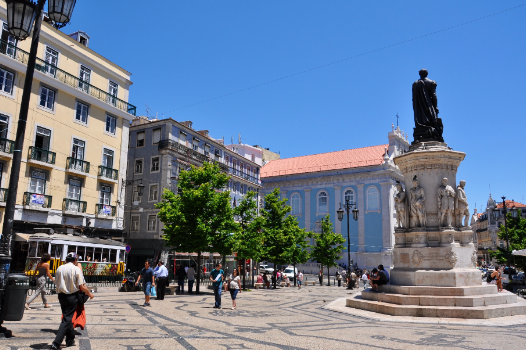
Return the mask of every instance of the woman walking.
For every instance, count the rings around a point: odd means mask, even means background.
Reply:
[[[241,292],[240,287],[240,278],[237,270],[234,270],[233,273],[232,277],[230,279],[229,286],[229,290],[231,295],[232,301],[232,310],[235,310],[237,306],[236,301],[237,294]]]
[[[41,295],[45,308],[51,308],[47,302],[46,293],[46,277],[49,277],[53,282],[54,280],[50,273],[49,268],[50,255],[47,253],[43,253],[40,261],[37,265],[35,273],[35,278],[37,282],[37,288],[34,293],[26,303],[24,307],[28,310],[30,309],[29,304],[31,304],[38,295],[38,294],[42,294]]]

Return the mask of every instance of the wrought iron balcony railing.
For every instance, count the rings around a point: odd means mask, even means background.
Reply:
[[[81,80],[81,79],[60,69],[56,66],[49,63],[39,58],[37,58],[35,69],[36,70],[48,75],[59,81],[77,89],[100,100],[132,115],[136,116],[136,107],[114,96],[107,92]],[[29,53],[16,47],[15,45],[10,44],[6,41],[0,40],[0,53],[27,65]]]
[[[113,180],[118,180],[118,170],[102,166],[99,166],[98,169],[98,176],[101,177]]]
[[[5,202],[7,198],[8,190],[9,189],[4,188],[0,188],[0,202]]]
[[[107,205],[101,204],[96,204],[96,214],[102,216],[109,216],[114,217],[116,214],[116,206]]]
[[[32,207],[43,208],[50,208],[52,203],[52,196],[41,194],[29,192],[24,192],[23,201],[23,205]]]
[[[244,179],[250,182],[257,184],[261,184],[261,182],[258,177],[252,175],[244,172],[240,170],[233,167],[228,167],[229,171],[231,174]]]
[[[0,152],[2,152],[12,154],[14,149],[14,141],[4,138],[0,138]]]
[[[89,162],[71,157],[67,157],[66,169],[73,170],[80,172],[89,173],[90,169],[90,162]]]
[[[56,153],[51,151],[42,149],[33,146],[29,146],[29,159],[30,159],[47,163],[51,164],[55,164]]]
[[[63,211],[73,212],[84,213],[86,212],[87,204],[87,202],[83,201],[65,198],[63,200]]]
[[[178,153],[188,158],[189,160],[201,163],[208,162],[218,164],[222,171],[228,172],[228,166],[220,162],[215,160],[208,156],[200,153],[191,148],[185,146],[176,141],[170,140],[163,140],[159,142],[158,147],[159,150],[169,149]]]

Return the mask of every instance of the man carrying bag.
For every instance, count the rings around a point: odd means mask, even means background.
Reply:
[[[59,349],[65,336],[66,338],[66,347],[75,346],[75,332],[71,321],[79,303],[83,303],[84,299],[79,302],[79,298],[85,298],[78,293],[82,290],[92,300],[94,297],[85,284],[83,275],[81,270],[75,265],[76,257],[76,253],[69,253],[66,258],[66,264],[59,267],[56,271],[55,279],[56,289],[63,317],[55,339],[51,345],[51,349]]]

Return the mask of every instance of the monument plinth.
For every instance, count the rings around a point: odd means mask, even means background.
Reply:
[[[413,105],[415,121],[414,141],[407,152],[392,159],[403,174],[404,183],[397,182],[397,192],[394,197],[396,213],[395,242],[393,250],[393,267],[390,273],[390,284],[379,286],[380,294],[367,289],[359,295],[347,300],[347,306],[391,315],[406,316],[469,318],[486,318],[526,314],[526,301],[517,299],[516,295],[505,291],[499,293],[496,286],[482,281],[480,272],[476,267],[477,258],[471,228],[468,224],[469,207],[465,190],[466,181],[457,181],[456,177],[458,168],[465,157],[465,153],[450,149],[442,138],[443,126],[438,114],[436,91],[437,82],[427,79],[427,70],[420,70],[421,78],[413,84]]]

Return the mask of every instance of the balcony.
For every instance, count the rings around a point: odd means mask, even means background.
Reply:
[[[49,211],[51,207],[52,201],[52,196],[41,194],[29,192],[24,192],[23,203],[24,209],[33,210]]]
[[[85,176],[89,173],[90,167],[90,163],[83,160],[78,159],[71,157],[67,157],[66,168],[66,172],[76,174],[81,176]]]
[[[7,200],[8,189],[2,188],[0,188],[0,206],[5,206],[6,198]]]
[[[36,164],[49,168],[53,168],[55,163],[56,153],[46,150],[42,149],[32,146],[29,147],[28,162]]]
[[[255,184],[260,185],[261,185],[261,181],[256,177],[242,171],[238,169],[232,167],[228,167],[229,171],[229,173],[240,178]]]
[[[159,142],[158,147],[159,150],[170,150],[176,152],[182,156],[182,160],[189,161],[200,164],[207,162],[218,164],[222,171],[228,172],[228,166],[220,162],[214,160],[208,156],[183,145],[178,142],[170,140],[163,140]]]
[[[12,154],[14,149],[14,141],[9,140],[5,138],[0,138],[0,158],[12,158]]]
[[[96,204],[96,209],[95,214],[97,218],[103,218],[101,219],[107,218],[111,219],[115,217],[116,213],[116,206],[107,205],[101,204]]]
[[[63,200],[63,204],[62,208],[64,215],[79,216],[84,216],[85,212],[86,212],[87,202],[65,198]]]
[[[118,170],[102,166],[98,166],[98,179],[103,181],[115,183],[118,183]]]
[[[136,115],[136,107],[88,83],[83,81],[79,78],[70,74],[47,62],[37,57],[36,62],[35,70],[39,71],[63,83],[75,88],[84,93],[102,101],[134,116]],[[0,53],[20,62],[27,65],[29,53],[20,49],[15,46],[8,43],[6,41],[0,40]]]

